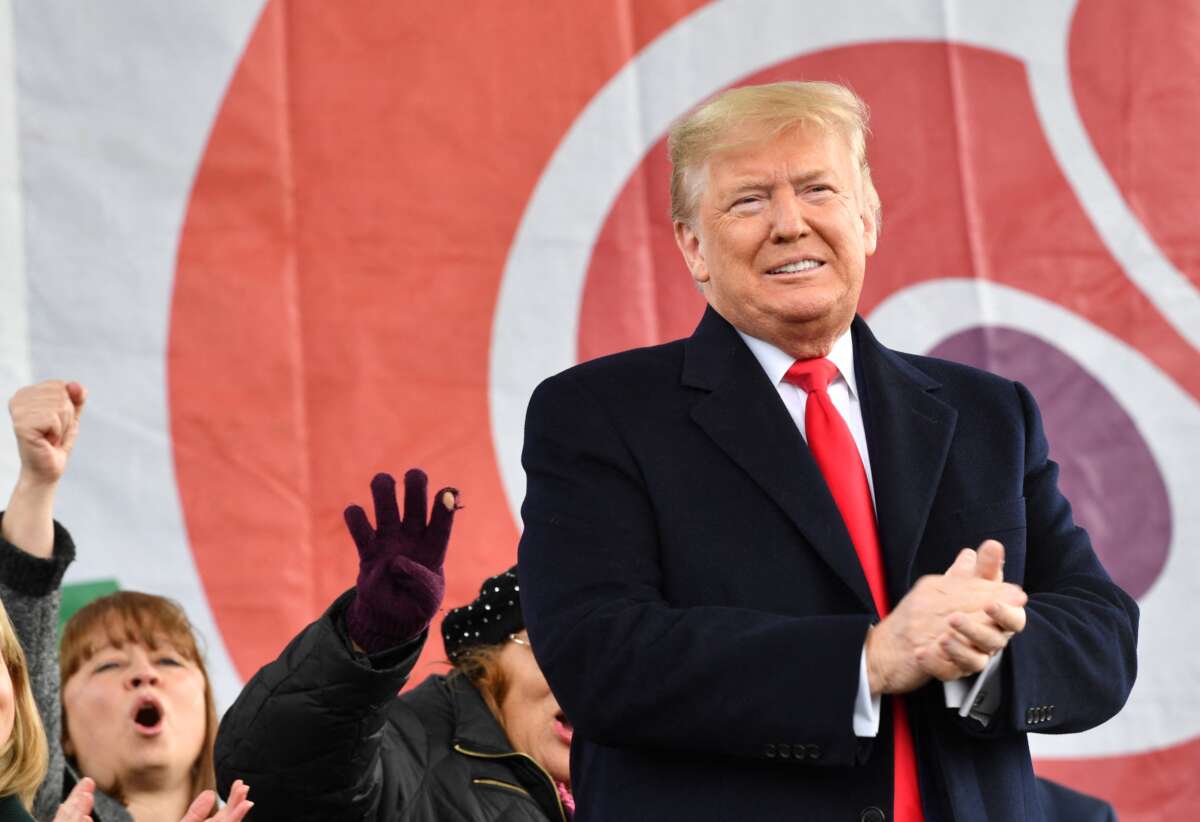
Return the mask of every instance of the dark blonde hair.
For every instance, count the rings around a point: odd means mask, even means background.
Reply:
[[[30,681],[30,674],[26,658],[5,610],[0,603],[0,652],[12,683],[14,710],[14,722],[12,731],[0,750],[0,795],[16,795],[27,809],[31,808],[34,796],[46,774],[48,758],[47,740],[33,696]]]
[[[738,87],[722,92],[674,122],[668,134],[668,150],[672,166],[670,187],[672,220],[685,223],[691,220],[702,189],[700,171],[714,153],[742,144],[749,126],[752,139],[764,139],[802,125],[815,125],[838,134],[845,140],[860,170],[864,196],[878,223],[881,215],[879,198],[872,181],[866,150],[869,116],[866,104],[849,88],[832,82],[816,81],[790,81],[770,84]]]
[[[452,676],[464,676],[474,685],[498,723],[505,728],[500,709],[508,689],[508,683],[498,659],[506,644],[495,644],[474,646],[459,652],[453,664]]]
[[[197,667],[204,680],[206,719],[205,737],[199,756],[193,766],[191,792],[193,796],[206,789],[214,789],[216,784],[213,755],[218,724],[212,687],[194,629],[183,610],[177,603],[164,597],[133,591],[120,591],[93,601],[74,614],[64,628],[60,653],[61,682],[65,685],[100,649],[93,644],[92,637],[96,632],[103,632],[112,647],[119,648],[126,643],[138,644],[153,650],[164,642]],[[63,735],[66,742],[67,726],[64,706]]]

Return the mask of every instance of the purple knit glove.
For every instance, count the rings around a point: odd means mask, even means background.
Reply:
[[[403,645],[426,629],[441,603],[445,588],[443,564],[458,498],[458,489],[445,488],[437,492],[431,516],[426,522],[428,479],[421,469],[411,469],[405,474],[404,515],[402,520],[397,507],[394,478],[386,473],[377,474],[371,482],[377,525],[373,530],[363,509],[355,504],[344,511],[345,522],[358,550],[360,560],[356,596],[346,612],[346,625],[351,639],[368,654]],[[447,494],[453,495],[449,508],[446,504]]]

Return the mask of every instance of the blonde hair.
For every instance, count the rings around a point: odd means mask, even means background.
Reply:
[[[822,81],[789,81],[762,85],[738,87],[722,92],[679,119],[671,126],[668,137],[668,150],[672,167],[670,187],[672,221],[690,222],[702,190],[703,175],[699,173],[710,158],[717,152],[746,143],[769,138],[802,125],[814,125],[838,134],[845,139],[860,170],[865,198],[879,223],[881,215],[880,201],[871,179],[866,150],[869,116],[866,104],[851,89],[839,84]]]
[[[198,757],[192,768],[191,796],[216,786],[213,756],[218,724],[212,687],[194,629],[183,610],[177,603],[164,597],[133,591],[120,591],[93,601],[74,614],[64,628],[60,652],[61,681],[65,684],[100,649],[91,642],[96,632],[104,632],[111,647],[119,648],[126,643],[136,643],[153,650],[162,642],[168,643],[173,649],[195,665],[203,676],[205,693],[206,719],[205,737]],[[68,732],[64,706],[63,736],[66,743]]]
[[[29,668],[24,654],[5,609],[0,603],[0,652],[12,683],[14,710],[14,724],[7,740],[0,748],[0,795],[17,795],[27,810],[31,808],[35,793],[45,777],[48,765],[48,750],[46,737],[32,692]]]

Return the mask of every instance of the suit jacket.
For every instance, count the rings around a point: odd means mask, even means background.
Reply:
[[[849,535],[816,463],[764,371],[732,327],[710,308],[691,338],[587,362],[549,379],[536,390],[528,408],[523,459],[528,478],[519,562],[524,613],[538,660],[576,731],[571,773],[582,820],[854,820],[878,807],[891,814],[891,701],[885,697],[879,737],[859,740],[851,728],[865,632],[878,619]],[[963,365],[887,350],[858,318],[853,325],[856,374],[873,474],[877,514],[890,598],[896,603],[922,575],[943,573],[960,549],[994,537],[1006,546],[1005,578],[1029,592],[1027,629],[1010,642],[999,675],[1004,699],[988,728],[945,708],[941,684],[934,682],[907,696],[918,754],[922,793],[928,820],[1042,820],[1025,734],[1081,731],[1107,720],[1121,708],[1135,679],[1137,607],[1108,577],[1060,492],[1035,402],[1022,385]]]

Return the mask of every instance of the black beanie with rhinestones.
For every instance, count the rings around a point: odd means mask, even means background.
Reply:
[[[445,649],[451,662],[456,662],[459,654],[475,646],[497,644],[506,641],[509,635],[520,631],[525,627],[520,607],[519,588],[515,565],[509,570],[484,580],[478,598],[469,604],[449,611],[442,622],[442,631]]]

